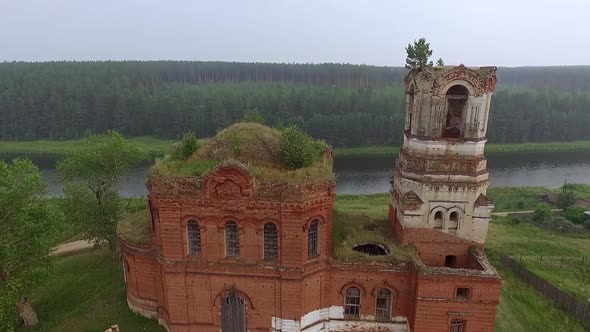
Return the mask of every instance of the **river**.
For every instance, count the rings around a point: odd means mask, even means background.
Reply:
[[[558,187],[562,185],[566,179],[571,183],[581,183],[590,184],[590,152],[553,152],[551,153],[521,153],[487,154],[488,164],[488,169],[490,173],[491,186],[533,186]],[[334,167],[337,179],[337,194],[362,194],[385,193],[389,191],[389,179],[395,156],[351,156],[349,157],[336,157]],[[123,196],[146,196],[145,176],[148,166],[144,165],[133,169],[120,180],[119,189]],[[55,167],[55,160],[47,159],[37,159],[33,161],[40,167],[42,175],[48,186],[48,195],[53,196],[62,195],[62,185]]]

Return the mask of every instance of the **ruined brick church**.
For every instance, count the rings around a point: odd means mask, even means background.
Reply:
[[[172,172],[172,163],[159,162],[153,167],[161,171],[148,176],[149,209],[143,218],[146,232],[143,238],[119,232],[129,307],[139,314],[156,319],[169,331],[220,331],[224,332],[293,331],[448,331],[452,332],[493,331],[502,280],[482,252],[493,207],[485,195],[489,182],[484,151],[491,99],[496,83],[496,67],[469,68],[461,65],[429,68],[410,71],[405,78],[407,101],[404,143],[392,172],[388,220],[377,221],[390,230],[394,246],[368,241],[355,244],[367,259],[342,259],[335,253],[333,232],[338,222],[334,208],[335,190],[330,149],[326,149],[315,168],[287,171],[271,165],[279,150],[261,126],[254,128],[255,140],[241,142],[237,150],[240,157],[228,157],[223,146],[239,139],[234,132],[224,141],[212,139],[208,144],[218,144],[200,155],[205,159],[215,152],[222,160],[206,171]],[[374,255],[391,254],[409,248],[414,251],[411,259],[404,261],[369,260]],[[265,141],[265,148],[248,156],[244,152],[259,141]],[[327,164],[331,176],[317,176],[324,173]],[[197,157],[185,161],[198,163]]]

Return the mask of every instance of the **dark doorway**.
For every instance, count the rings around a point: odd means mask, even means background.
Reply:
[[[447,113],[445,127],[443,131],[443,138],[460,138],[462,135],[463,126],[465,110],[469,93],[467,89],[461,85],[455,85],[449,89],[446,95],[446,103]]]
[[[226,297],[222,299],[221,307],[222,319],[222,332],[247,332],[246,315],[246,306],[244,300],[239,295],[235,287],[232,287]]]
[[[456,263],[457,259],[455,255],[447,255],[445,258],[445,267],[449,267],[452,268],[456,267]]]

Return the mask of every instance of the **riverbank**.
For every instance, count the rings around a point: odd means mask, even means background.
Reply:
[[[590,141],[573,141],[569,142],[547,142],[525,143],[501,144],[487,144],[485,149],[486,153],[512,153],[535,152],[571,152],[575,151],[586,152],[590,152]],[[370,146],[366,147],[340,148],[335,149],[337,156],[357,156],[380,155],[388,155],[397,154],[400,148],[396,146]]]
[[[0,158],[5,156],[34,157],[41,157],[60,158],[70,152],[80,147],[82,140],[48,141],[50,140],[38,140],[34,141],[0,141]],[[159,156],[169,152],[173,140],[166,140],[148,136],[137,137],[127,139],[151,156]]]
[[[8,156],[49,157],[58,158],[77,148],[80,144],[81,140],[52,141],[46,140],[39,140],[35,141],[21,141],[17,142],[9,141],[0,141],[0,158]],[[576,151],[585,152],[590,152],[590,141],[572,141],[570,142],[553,142],[531,143],[499,144],[490,144],[486,145],[486,153],[516,153],[539,152],[572,152]],[[393,155],[398,153],[400,148],[397,146],[369,146],[365,147],[359,147],[347,148],[339,147],[335,149],[336,156],[374,156]],[[147,136],[130,138],[128,139],[142,149],[151,156],[160,156],[170,151],[170,146],[174,141]]]

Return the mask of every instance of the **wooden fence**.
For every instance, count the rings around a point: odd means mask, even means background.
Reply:
[[[541,265],[551,266],[555,267],[574,266],[590,266],[590,257],[584,256],[525,256],[522,255],[518,256],[509,256],[516,260],[520,263],[532,262]]]
[[[553,301],[555,304],[571,314],[576,318],[580,320],[586,328],[590,329],[590,299],[583,301],[561,290],[546,280],[538,276],[529,270],[513,258],[504,255],[501,259],[502,264],[517,274],[522,279],[542,294]]]

